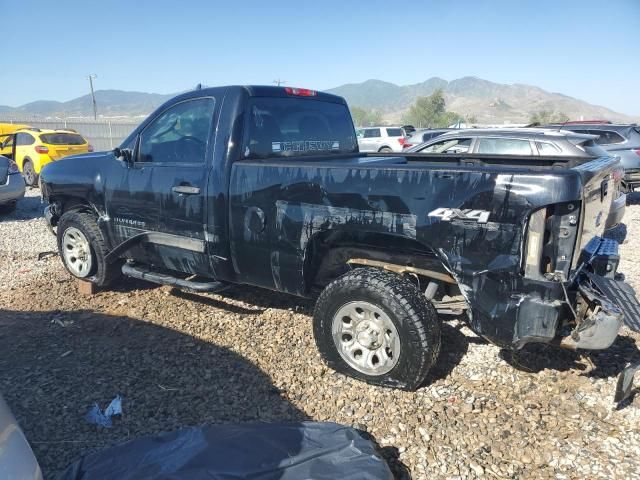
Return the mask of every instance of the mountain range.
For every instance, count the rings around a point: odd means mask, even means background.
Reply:
[[[572,119],[605,119],[622,122],[636,122],[640,118],[616,112],[563,94],[549,92],[535,86],[520,84],[501,84],[474,77],[465,77],[450,81],[435,76],[421,83],[401,86],[391,83],[374,79],[359,83],[343,85],[326,91],[345,97],[350,105],[379,111],[388,122],[398,122],[417,97],[429,95],[441,88],[445,95],[447,109],[467,117],[474,117],[477,123],[527,122],[532,114],[544,110],[563,113]],[[135,117],[144,116],[174,95],[114,90],[97,90],[95,95],[99,115],[105,117]],[[0,116],[6,119],[16,119],[27,117],[91,117],[93,113],[91,95],[85,95],[66,102],[43,100],[32,102],[18,107],[0,106]]]
[[[542,111],[562,112],[572,119],[604,119],[621,122],[635,122],[640,118],[616,112],[605,107],[592,104],[563,94],[549,92],[535,86],[520,84],[501,84],[474,77],[465,77],[450,81],[435,76],[421,83],[402,86],[378,80],[368,80],[361,83],[344,85],[327,91],[345,97],[350,105],[381,111],[386,119],[392,121],[399,121],[403,114],[415,101],[416,97],[430,95],[440,88],[445,93],[446,109],[467,117],[475,117],[478,123],[497,123],[510,122],[515,123],[528,122],[532,114]]]

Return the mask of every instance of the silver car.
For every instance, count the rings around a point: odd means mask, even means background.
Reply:
[[[588,122],[567,122],[564,124],[558,124],[547,127],[557,129],[570,130],[574,132],[599,136],[594,142],[612,154],[619,157],[625,172],[623,183],[624,187],[628,191],[640,190],[640,126],[633,124],[594,123]]]
[[[588,156],[603,157],[611,155],[596,143],[597,136],[578,133],[566,130],[561,131],[537,128],[508,128],[503,129],[477,129],[457,130],[441,134],[431,140],[408,149],[404,153],[447,154],[467,154],[514,155],[531,157],[531,162],[535,163],[535,157],[565,157],[569,156],[580,157]],[[606,229],[614,227],[622,220],[626,205],[626,195],[622,190],[622,180],[623,172],[621,168],[617,179],[618,183],[606,222]]]
[[[402,127],[392,127],[377,126],[373,127],[360,128],[356,132],[360,152],[380,152],[384,153],[395,152],[401,152],[404,144],[406,135]]]
[[[0,155],[0,213],[9,213],[16,208],[17,201],[23,197],[25,193],[25,182],[23,177],[19,171],[17,165],[12,160]]]

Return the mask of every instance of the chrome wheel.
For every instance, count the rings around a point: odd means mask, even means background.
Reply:
[[[398,361],[400,354],[400,341],[397,329],[387,314],[381,309],[370,303],[362,301],[348,302],[340,308],[335,315],[332,322],[332,336],[336,347],[340,355],[351,367],[364,374],[377,376],[385,374],[392,370]]]
[[[71,272],[77,277],[82,278],[88,276],[92,268],[92,256],[89,242],[84,234],[78,229],[74,227],[69,227],[64,232],[62,242],[63,257],[66,265]]]

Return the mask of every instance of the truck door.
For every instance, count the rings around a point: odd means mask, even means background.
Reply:
[[[206,195],[209,152],[213,149],[212,125],[215,102],[212,97],[200,97],[179,102],[167,108],[150,121],[139,134],[132,164],[110,190],[111,198],[108,203],[116,241],[121,242],[134,235],[145,232],[151,233],[148,239],[136,249],[135,257],[149,263],[177,271],[205,275],[211,272],[205,251]]]
[[[201,97],[177,103],[158,115],[140,134],[136,155],[139,162],[151,165],[156,170],[152,187],[160,206],[157,230],[163,235],[154,236],[154,244],[161,265],[172,270],[205,275],[211,272],[205,249],[207,174],[211,164],[207,160],[213,150],[212,126],[215,103],[212,97]]]

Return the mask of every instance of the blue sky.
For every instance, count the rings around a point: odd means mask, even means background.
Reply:
[[[461,1],[314,1],[161,1],[29,1],[0,0],[4,51],[0,80],[0,104],[15,106],[39,99],[64,101],[88,93],[87,73],[97,73],[96,88],[171,93],[191,88],[198,83],[210,85],[237,84],[268,84],[280,77],[290,85],[322,89],[376,78],[400,84],[417,83],[435,75],[449,80],[470,75],[501,83],[527,83],[603,105],[624,113],[640,115],[640,0],[526,1],[479,0]]]

